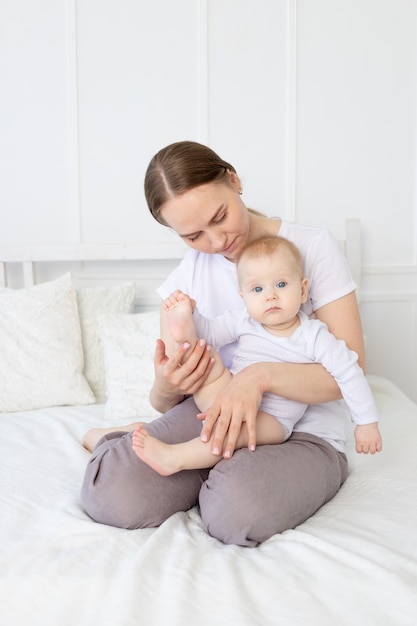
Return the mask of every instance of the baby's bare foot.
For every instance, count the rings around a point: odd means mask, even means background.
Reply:
[[[180,460],[174,446],[165,443],[152,436],[141,426],[133,432],[132,441],[132,448],[140,459],[162,476],[168,476],[181,470]]]
[[[167,311],[168,325],[171,335],[176,342],[179,343],[193,339],[194,331],[192,319],[192,306],[189,299],[185,299],[183,300],[178,300],[174,308]]]

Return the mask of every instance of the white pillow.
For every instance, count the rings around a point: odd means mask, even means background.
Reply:
[[[83,373],[83,356],[79,318],[75,291],[70,272],[58,279],[31,287],[17,290],[5,288],[0,289],[0,411],[25,411],[50,406],[81,404],[90,404],[95,402],[94,396]]]
[[[149,401],[149,394],[154,378],[154,366],[153,362],[156,338],[159,337],[159,311],[128,315],[101,316],[99,320],[100,334],[103,349],[106,381],[107,399],[105,414],[107,418],[146,418],[158,416],[158,412],[153,409]]]
[[[100,340],[98,319],[100,314],[128,314],[133,312],[136,287],[133,281],[115,286],[107,287],[84,288],[77,291],[77,297],[81,328],[84,357],[84,373],[96,398],[97,402],[104,403],[106,399],[103,352]]]

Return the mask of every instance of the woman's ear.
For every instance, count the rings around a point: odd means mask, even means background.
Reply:
[[[237,173],[231,170],[226,170],[228,171],[231,185],[236,189],[236,191],[240,192],[242,185],[241,187],[241,182]]]

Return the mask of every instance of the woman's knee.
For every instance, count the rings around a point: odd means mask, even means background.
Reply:
[[[256,458],[256,453],[243,449],[236,452],[231,459],[221,461],[210,472],[208,479],[202,486],[199,497],[201,516],[208,533],[226,544],[230,544],[253,547],[269,538],[276,532],[272,519],[265,510],[263,483],[259,483],[252,472]]]
[[[81,502],[86,513],[96,522],[122,528],[136,528],[140,526],[140,518],[135,495],[132,491],[133,468],[134,460],[129,450],[130,446],[126,440],[128,435],[120,435],[104,438],[96,448],[86,468],[81,491]]]
[[[127,434],[98,446],[87,467],[81,491],[81,500],[84,510],[93,520],[102,524],[129,529],[156,527],[176,512],[187,510],[196,504],[199,490],[204,478],[197,472],[181,472],[169,477],[162,477],[137,457],[131,446],[131,436]]]
[[[210,535],[225,543],[246,546],[255,546],[276,534],[297,526],[305,521],[337,493],[346,476],[346,461],[331,446],[318,438],[299,433],[283,444],[274,446],[261,446],[254,452],[243,449],[236,452],[231,459],[221,461],[211,470],[208,480],[203,484],[199,498],[202,519]]]

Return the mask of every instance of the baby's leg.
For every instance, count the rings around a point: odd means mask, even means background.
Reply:
[[[211,468],[221,460],[222,455],[213,455],[211,449],[211,442],[204,443],[198,438],[179,444],[166,444],[148,433],[142,424],[134,433],[132,439],[132,447],[140,459],[146,463],[161,475],[166,476],[184,470]],[[282,443],[285,439],[286,434],[281,424],[272,416],[261,411],[257,415],[257,445],[276,444]],[[248,438],[246,428],[243,424],[235,449],[248,446]]]
[[[174,305],[171,305],[167,312],[168,327],[172,337],[178,345],[186,341],[194,345],[197,339],[192,314],[192,304],[190,299],[184,296],[183,299],[177,299]]]
[[[258,411],[256,421],[256,441],[257,445],[281,444],[287,439],[287,432],[278,419],[270,414],[263,411]],[[240,435],[238,439],[239,448],[244,447],[248,445],[248,439],[245,425],[243,425]]]
[[[132,436],[132,447],[139,458],[151,467],[162,476],[168,476],[185,469],[198,469],[211,468],[222,458],[221,455],[216,456],[212,454],[210,443],[204,443],[198,438],[182,443],[176,444],[167,444],[149,434],[143,426],[139,426]]]
[[[187,342],[191,345],[190,351],[185,353],[184,357],[187,358],[189,352],[191,352],[198,339],[196,333],[192,315],[192,306],[189,298],[177,300],[176,304],[167,311],[168,327],[172,337],[178,345]],[[214,359],[214,363],[204,384],[204,387],[216,381],[226,372],[227,378],[218,389],[222,389],[230,379],[231,375],[226,369],[219,354],[213,349],[212,354]],[[202,398],[199,394],[204,390],[201,388],[194,398],[196,403],[200,410],[203,410],[210,405],[205,402],[206,394]],[[212,395],[216,390],[210,389]],[[211,399],[215,396],[211,395]]]

